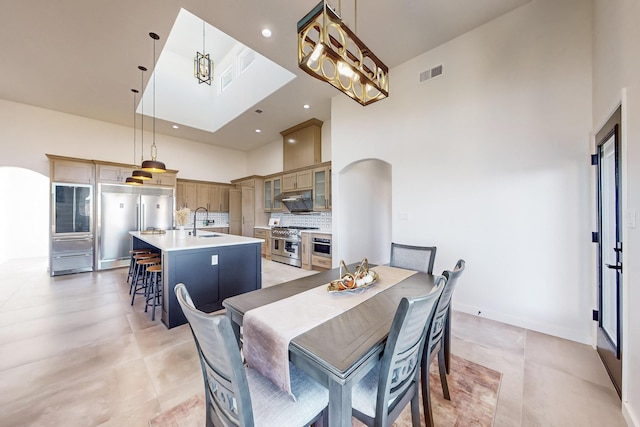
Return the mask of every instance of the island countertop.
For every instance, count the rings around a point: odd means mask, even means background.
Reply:
[[[131,235],[163,251],[167,252],[205,248],[210,248],[241,245],[255,243],[261,243],[265,240],[241,236],[198,230],[196,237],[188,234],[190,230],[185,230],[185,237],[180,239],[178,230],[167,230],[165,234],[144,234],[139,231],[130,231]]]

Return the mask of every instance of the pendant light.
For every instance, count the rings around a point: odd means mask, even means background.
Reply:
[[[136,146],[136,136],[135,138],[136,128],[135,112],[136,106],[136,94],[140,92],[136,89],[130,89],[133,93],[133,101],[134,123],[133,154],[134,167],[136,166],[135,164],[136,154],[135,150]],[[134,176],[126,178],[125,183],[131,185],[142,185],[144,181]]]
[[[148,34],[154,41],[154,46],[153,50],[154,54],[154,63],[153,86],[153,140],[151,148],[151,160],[147,160],[142,162],[142,170],[150,172],[158,173],[162,173],[166,172],[166,167],[164,163],[157,160],[157,148],[155,142],[155,88],[156,74],[155,70],[156,60],[156,42],[160,37],[155,33],[152,32]]]
[[[354,15],[356,19],[356,27],[354,32],[342,21],[341,16],[325,0],[321,0],[316,6],[297,23],[298,35],[298,64],[300,68],[310,75],[333,86],[359,103],[365,106],[389,96],[389,74],[388,67],[356,36],[357,28],[357,0],[354,0]]]
[[[214,66],[213,62],[210,58],[210,55],[205,52],[205,22],[203,19],[203,48],[202,53],[197,52],[196,56],[194,60],[194,74],[199,83],[207,83],[210,87],[213,77],[213,70]]]
[[[144,96],[141,99],[141,155],[140,159],[142,164],[144,160]],[[147,171],[138,169],[133,171],[132,178],[135,178],[139,180],[146,181],[152,179],[152,173]],[[141,90],[144,90],[144,72],[147,71],[147,68],[143,66],[138,66],[138,68],[141,72]],[[135,105],[134,107],[134,136],[135,134]]]

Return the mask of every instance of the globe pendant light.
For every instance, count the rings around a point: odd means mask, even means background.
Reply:
[[[166,172],[166,167],[164,163],[157,160],[157,149],[155,141],[155,87],[156,75],[155,71],[156,57],[156,42],[160,37],[155,33],[152,32],[148,34],[154,41],[154,46],[153,50],[154,54],[154,64],[153,87],[153,140],[151,148],[151,160],[147,160],[142,162],[142,170],[154,173],[162,173]]]
[[[141,158],[141,165],[144,160],[144,96],[141,99]],[[133,170],[132,177],[139,180],[146,181],[152,179],[152,173],[147,171],[141,170]],[[144,72],[147,71],[147,68],[143,66],[138,66],[138,68],[141,72],[141,88],[143,91],[144,85]],[[134,107],[134,142],[135,140],[135,105]]]

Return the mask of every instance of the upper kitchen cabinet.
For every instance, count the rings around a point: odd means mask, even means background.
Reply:
[[[307,121],[281,132],[283,139],[283,165],[285,171],[311,166],[321,162],[321,133],[322,121],[315,119],[311,119]]]
[[[220,212],[229,212],[229,195],[230,187],[228,186],[220,186]]]
[[[282,178],[282,191],[285,192],[291,191],[312,189],[313,185],[313,173],[312,169],[308,169],[300,171],[284,174]]]
[[[186,182],[178,179],[176,186],[176,208],[178,209],[186,207],[193,211],[197,208],[196,203],[196,184],[192,182]]]
[[[128,176],[129,178],[134,170],[132,167],[121,166],[121,165],[108,163],[104,164],[98,163],[97,168],[98,182],[105,183],[109,183],[124,184]]]
[[[328,164],[327,166],[320,167],[313,170],[313,179],[314,183],[313,190],[313,211],[331,211],[331,184],[330,180],[331,174],[331,168]]]
[[[145,182],[145,184],[156,185],[166,187],[175,187],[177,180],[177,172],[169,171],[163,173],[152,173],[152,179]]]
[[[282,210],[282,203],[275,198],[282,193],[282,176],[278,176],[265,179],[264,184],[264,208],[265,212],[278,212]]]
[[[212,182],[184,180],[180,179],[177,181],[176,192],[177,208],[186,206],[193,211],[198,207],[204,207],[210,212],[229,212],[229,191],[230,185]]]
[[[95,171],[93,162],[85,160],[69,158],[65,158],[58,156],[46,154],[50,161],[50,173],[51,181],[58,182],[93,184],[94,182]]]

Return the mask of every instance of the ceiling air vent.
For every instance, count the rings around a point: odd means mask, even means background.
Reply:
[[[443,74],[443,65],[439,65],[432,68],[422,72],[419,75],[419,82],[421,83],[430,79],[433,78],[440,76]]]

